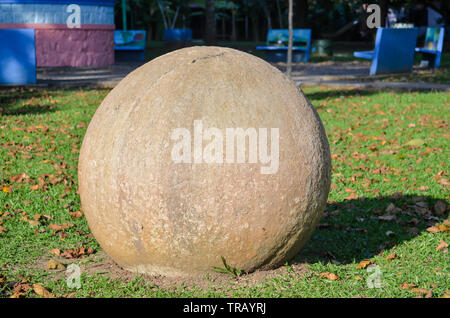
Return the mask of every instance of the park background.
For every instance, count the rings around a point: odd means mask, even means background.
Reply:
[[[55,55],[40,55],[49,66],[34,65],[36,81],[29,85],[7,84],[0,88],[0,297],[388,297],[449,297],[448,231],[449,191],[448,173],[449,67],[448,39],[449,1],[355,1],[293,0],[293,27],[312,29],[311,56],[307,62],[293,62],[291,77],[301,88],[321,117],[329,140],[333,163],[331,190],[324,216],[309,242],[297,257],[276,270],[237,274],[236,268],[224,268],[225,274],[214,273],[200,278],[177,279],[133,274],[122,270],[102,250],[91,233],[83,214],[78,193],[77,164],[82,140],[93,114],[110,90],[127,74],[147,61],[178,48],[195,45],[215,45],[231,47],[265,58],[265,53],[255,48],[266,45],[268,30],[288,28],[288,1],[249,0],[245,1],[114,1],[104,0],[106,20],[100,15],[82,16],[80,32],[66,27],[68,1],[54,1],[64,6],[64,16],[57,4],[50,4],[49,11],[57,13],[44,15],[0,12],[0,28],[7,29],[16,24],[26,25],[47,41],[42,50],[62,49]],[[381,27],[392,27],[397,23],[418,26],[417,48],[423,45],[428,27],[445,27],[445,36],[440,66],[435,68],[422,64],[422,54],[415,54],[411,71],[369,76],[371,62],[355,58],[354,51],[373,50],[378,29],[366,28],[364,3],[377,3],[382,11]],[[141,30],[146,32],[143,50],[117,50],[121,43],[114,44],[114,31],[125,30],[124,20],[128,30]],[[80,267],[80,288],[66,283],[75,272],[69,270],[73,264]],[[164,32],[173,29],[192,30],[192,37],[177,39],[177,32]],[[91,30],[100,30],[97,45],[83,47],[79,42],[92,43]],[[107,47],[112,56],[88,59],[86,51],[103,54]],[[287,62],[278,61],[271,64],[285,72]],[[9,9],[21,1],[0,0]],[[86,0],[73,2],[89,6],[96,2]],[[87,31],[77,42],[70,36]],[[61,32],[69,35],[52,38],[51,32]],[[64,61],[62,66],[49,65],[56,61]],[[74,51],[57,43],[69,43]],[[87,30],[83,19],[91,19]],[[13,43],[10,38],[3,41],[3,45]],[[51,1],[35,1],[40,5]],[[142,45],[142,36],[135,41]]]

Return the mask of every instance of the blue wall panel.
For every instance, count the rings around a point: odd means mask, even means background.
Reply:
[[[67,19],[71,13],[66,12],[68,5],[66,4],[32,4],[4,3],[0,2],[0,23],[35,23],[58,24],[65,24]],[[96,5],[88,5],[80,4],[80,1],[70,1],[73,3],[80,5],[81,20],[81,24],[114,24],[114,6]]]
[[[0,29],[0,84],[31,84],[36,83],[36,67],[35,44],[35,33],[33,29]]]
[[[105,5],[114,6],[116,1],[117,0],[0,0],[0,5],[1,3],[5,3],[9,4],[11,3],[24,4],[71,4],[98,5]]]

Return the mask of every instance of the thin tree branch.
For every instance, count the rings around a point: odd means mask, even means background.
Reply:
[[[287,57],[287,67],[286,71],[288,77],[291,77],[292,69],[292,59],[293,39],[293,0],[289,0],[289,14],[288,14],[289,32],[288,48]]]
[[[163,19],[163,24],[164,22],[165,29],[168,29],[168,26],[164,12],[164,10],[162,6],[160,1],[158,0],[157,3],[158,1],[158,5],[160,9]]]
[[[172,22],[171,29],[173,29],[175,25],[178,15],[180,7],[177,7],[177,9],[174,17]]]

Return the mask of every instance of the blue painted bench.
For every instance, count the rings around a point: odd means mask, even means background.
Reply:
[[[443,50],[444,36],[444,27],[428,27],[426,33],[425,40],[423,48],[415,48],[416,52],[422,53],[423,59],[428,61],[428,67],[436,68],[440,66],[441,55]]]
[[[0,29],[0,84],[14,85],[31,84],[36,84],[36,64],[35,33],[35,29]]]
[[[114,31],[114,36],[115,54],[116,60],[139,61],[144,61],[145,57],[145,50],[146,30],[129,30],[125,31],[121,30]]]
[[[353,53],[355,57],[372,60],[370,71],[370,75],[386,73],[407,72],[411,71],[414,60],[414,54],[418,32],[418,28],[378,28],[377,31],[374,51],[358,51]]]
[[[163,40],[169,42],[187,42],[192,41],[192,29],[167,29],[165,30],[164,31]]]
[[[256,50],[264,51],[264,58],[270,62],[286,62],[287,58],[288,43],[289,37],[289,30],[285,29],[269,29],[267,36],[267,46],[257,46]],[[293,29],[293,41],[292,62],[308,62],[311,49],[311,29]]]

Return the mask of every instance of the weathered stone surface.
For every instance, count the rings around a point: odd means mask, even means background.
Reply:
[[[233,49],[213,47],[192,47],[169,53],[148,63],[131,73],[114,88],[99,107],[89,126],[82,145],[79,163],[79,188],[82,206],[92,232],[104,250],[122,267],[135,271],[166,275],[201,274],[212,270],[213,266],[222,267],[221,256],[233,267],[246,271],[272,268],[282,264],[299,252],[310,236],[323,212],[330,187],[331,160],[326,135],[318,115],[299,89],[282,73],[261,59]],[[224,132],[229,128],[269,128],[279,128],[279,166],[275,174],[262,174],[260,168],[268,165],[260,163],[227,163],[175,163],[170,156],[174,143],[171,136],[175,128],[187,128],[194,137],[194,120],[201,120],[204,128],[215,127]],[[203,149],[209,143],[205,139]]]

